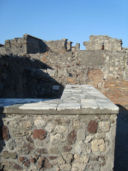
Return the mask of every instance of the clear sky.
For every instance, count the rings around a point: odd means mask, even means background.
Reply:
[[[67,38],[75,43],[78,42],[82,45],[83,41],[87,41],[90,35],[108,35],[114,38],[118,38],[123,40],[123,46],[128,48],[128,0],[0,0],[0,43],[4,43],[4,40],[9,39],[16,37],[22,37],[23,33],[27,33],[45,40],[55,40],[63,38]]]

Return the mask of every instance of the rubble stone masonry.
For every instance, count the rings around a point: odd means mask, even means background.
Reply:
[[[103,95],[91,86],[83,85],[67,85],[61,98],[62,99],[48,101],[41,99],[26,99],[26,103],[23,99],[0,99],[0,105],[3,106],[3,113],[6,115],[1,114],[2,123],[1,125],[2,129],[1,140],[0,167],[7,171],[17,170],[26,171],[95,171],[112,171],[114,162],[115,132],[116,134],[116,120],[118,111],[118,107],[117,107]]]
[[[90,40],[84,43],[86,47],[86,50],[80,50],[80,45],[72,46],[72,42],[65,39],[58,40],[54,41],[45,41],[26,34],[21,38],[17,38],[10,40],[5,41],[5,45],[0,45],[0,58],[1,62],[0,77],[0,94],[3,94],[2,97],[13,97],[22,97],[27,97],[28,95],[25,87],[31,87],[32,95],[29,97],[43,97],[46,90],[47,89],[43,89],[44,77],[39,76],[41,72],[46,76],[52,78],[57,82],[63,86],[67,84],[90,84],[97,88],[110,98],[114,103],[124,105],[126,106],[128,103],[128,86],[127,88],[128,80],[128,48],[123,48],[121,40],[109,37],[104,35],[94,36],[90,36]],[[36,73],[32,79],[30,76],[31,73],[33,76],[33,71],[31,67],[23,66],[28,64],[19,65],[18,61],[22,61],[22,58],[27,58],[24,62],[28,59],[32,59],[30,61],[38,60],[38,63],[42,63],[48,65],[47,69],[42,67],[34,68],[34,73]],[[16,77],[10,80],[8,73],[12,73],[8,70],[11,68],[15,69],[15,65],[21,71],[22,69],[24,74],[17,72],[11,74]],[[15,86],[10,83],[15,80],[20,79]],[[13,90],[17,89],[17,95],[12,94],[12,88]],[[11,87],[10,93],[8,92],[6,87]],[[15,63],[13,67],[14,57],[16,58]],[[51,85],[51,80],[49,83],[47,80],[47,84]],[[118,93],[118,98],[114,95]],[[33,83],[30,85],[30,79]],[[51,87],[49,92],[52,91]],[[29,76],[26,77],[27,73]],[[24,82],[24,77],[26,79]],[[20,56],[21,58],[17,58]],[[34,86],[36,82],[36,86]]]

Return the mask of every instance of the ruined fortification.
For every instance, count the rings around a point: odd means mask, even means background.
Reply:
[[[14,170],[41,171],[86,171],[113,171],[113,169],[121,170],[127,167],[122,164],[124,162],[122,156],[119,155],[120,145],[116,140],[120,139],[121,131],[119,131],[119,116],[116,115],[120,112],[119,108],[115,105],[94,87],[98,89],[111,99],[115,104],[119,104],[128,107],[128,49],[122,47],[122,41],[106,36],[90,36],[89,42],[83,42],[87,50],[80,50],[80,44],[78,43],[72,47],[72,42],[67,39],[52,41],[46,41],[26,34],[21,38],[17,38],[5,41],[5,45],[0,45],[0,98],[0,108],[1,112],[0,117],[0,170],[6,170],[10,171]],[[115,154],[115,164],[114,163],[114,152]],[[122,153],[126,151],[125,149]]]
[[[48,41],[42,40],[32,36],[26,34],[21,38],[17,38],[10,40],[5,40],[5,45],[1,45],[0,48],[1,59],[4,66],[4,70],[1,75],[1,80],[5,79],[1,83],[1,92],[5,92],[7,91],[4,82],[8,82],[7,73],[10,65],[15,68],[18,64],[16,61],[14,66],[11,63],[12,56],[15,56],[15,59],[19,59],[23,60],[23,55],[25,60],[35,61],[35,60],[48,66],[49,67],[43,67],[39,65],[38,67],[32,66],[27,67],[25,64],[27,62],[21,62],[23,66],[17,66],[20,70],[18,77],[21,76],[20,83],[17,81],[17,85],[12,86],[11,89],[18,89],[20,84],[20,94],[25,95],[24,91],[28,92],[25,87],[30,87],[30,81],[27,83],[26,78],[30,79],[33,86],[36,83],[38,91],[35,89],[33,95],[29,94],[28,96],[37,97],[42,97],[44,92],[47,88],[48,80],[46,86],[44,83],[48,78],[56,80],[55,81],[50,87],[49,94],[51,94],[53,86],[60,85],[64,86],[67,84],[90,84],[101,90],[105,95],[109,95],[108,88],[113,84],[118,85],[120,84],[127,85],[128,75],[128,49],[122,47],[122,40],[115,39],[107,36],[90,36],[90,41],[82,43],[86,46],[86,50],[80,50],[80,44],[78,43],[74,46],[72,46],[72,42],[67,39],[58,40],[54,41]],[[5,59],[8,60],[9,58],[8,66],[4,64]],[[22,96],[17,93],[17,97]],[[12,93],[8,92],[4,94],[10,94]],[[8,59],[3,56],[7,56],[8,54]],[[10,96],[13,96],[13,92]],[[43,73],[43,76],[40,75]],[[127,92],[123,94],[127,94]]]

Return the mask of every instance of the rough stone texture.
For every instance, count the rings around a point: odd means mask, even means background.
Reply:
[[[10,113],[10,111],[17,114],[20,113],[22,114],[26,112],[31,114],[35,112],[36,110],[36,113],[41,114],[43,109],[44,112],[45,110],[44,114],[51,114],[53,115],[62,113],[63,114],[74,114],[74,109],[76,114],[90,114],[97,113],[101,114],[104,113],[108,114],[109,113],[117,113],[118,111],[118,107],[116,106],[108,99],[101,93],[98,91],[93,87],[89,85],[66,85],[66,86],[63,93],[61,97],[61,99],[47,99],[49,100],[43,99],[0,99],[0,106],[4,106],[4,108],[3,112],[6,113]],[[49,132],[53,130],[55,126],[51,123],[46,124],[39,116],[34,122],[37,127],[40,128],[45,125],[46,125],[46,131]],[[94,133],[97,131],[97,123],[94,119],[94,121],[91,121],[88,125],[88,131]],[[41,132],[43,138],[44,138],[46,134],[45,130],[37,129],[35,129],[33,133],[34,137],[37,138],[42,138],[38,136]],[[56,131],[61,133],[66,131],[65,127],[61,126],[56,126],[55,129]],[[75,140],[76,134],[73,130],[69,136],[70,137],[72,137],[69,141]],[[60,137],[57,133],[56,136],[50,138],[54,141],[53,142],[57,140]],[[28,128],[31,127],[30,122],[26,121],[24,127]],[[19,127],[23,127],[22,123],[19,123]]]
[[[90,121],[88,125],[88,129],[89,133],[96,133],[97,131],[97,129],[98,125],[96,121],[92,120],[93,121]]]
[[[55,97],[60,96],[63,89],[63,86],[49,75],[49,74],[44,71],[46,69],[51,67],[41,62],[37,59],[33,59],[28,56],[24,55],[26,56],[0,56],[0,97],[17,98],[15,97],[26,98],[26,97],[33,98],[41,98],[39,97],[47,98],[51,97],[51,98]],[[59,96],[57,95],[59,92]],[[53,69],[48,69],[51,70]]]
[[[9,131],[7,126],[2,126],[2,137],[4,140],[8,140],[10,136],[9,135]]]
[[[18,55],[22,55],[30,53],[41,53],[47,51],[48,49],[47,45],[43,42],[43,40],[37,38],[27,34],[25,34],[24,33],[23,38],[16,38],[11,40],[7,40],[5,41],[5,45],[1,47],[0,48],[0,54],[9,54]]]
[[[81,51],[76,47],[70,47],[70,41],[67,48],[64,44],[59,47],[55,47],[56,41],[54,41],[51,47],[52,51],[48,46],[48,52],[38,53],[40,48],[36,40],[32,38],[30,42],[30,50],[27,52],[27,42],[24,38],[6,42],[5,45],[0,46],[0,54],[6,55],[11,53],[13,56],[0,56],[0,97],[44,97],[45,87],[46,87],[48,91],[47,94],[51,94],[52,90],[52,86],[56,86],[56,81],[52,84],[46,75],[49,75],[60,83],[64,85],[68,83],[75,84],[83,84],[87,83],[93,85],[100,90],[116,104],[120,104],[124,106],[128,107],[128,48],[122,48],[119,40],[105,38],[97,38],[93,36],[92,39],[96,38],[98,42],[93,41],[93,40],[87,43],[90,50]],[[25,129],[38,129],[47,128],[48,134],[55,129],[55,125],[50,123],[46,128],[47,125],[43,117],[38,115],[34,121],[37,119],[35,123],[35,127],[30,127],[27,125],[24,129],[24,124],[19,124],[22,119],[18,122],[21,129],[17,130],[12,123],[11,129],[13,127],[11,135],[14,134],[14,138],[10,137],[6,142],[0,141],[0,150],[6,144],[5,151],[14,152],[19,149],[18,153],[26,156],[31,152],[36,151],[36,154],[33,158],[32,163],[37,163],[27,169],[37,170],[37,165],[38,155],[43,153],[48,154],[47,149],[41,148],[34,151],[34,146],[38,147],[43,142],[34,141],[31,132],[26,133]],[[81,128],[76,132],[77,136],[75,140],[79,142],[73,149],[72,145],[63,144],[62,149],[63,152],[72,152],[72,149],[79,154],[81,153],[82,141],[91,144],[94,134],[88,135],[84,134],[84,128]],[[97,131],[101,134],[96,133],[95,134],[97,140],[104,139],[104,135],[111,131],[111,125],[106,119],[99,122]],[[100,170],[97,161],[99,161],[100,165],[106,165],[106,160],[104,156],[100,155],[97,157],[89,157],[90,161],[87,165],[88,170]],[[21,163],[16,164],[17,159],[12,159],[9,163],[6,158],[6,162],[0,163],[0,169],[2,169],[5,164],[4,170],[25,170],[25,166],[22,166]],[[123,163],[123,162],[127,164],[127,157],[122,163],[122,157],[127,149],[126,144],[119,146],[118,151],[121,150],[121,155],[117,160],[119,167],[126,168]],[[44,63],[51,67],[44,68],[40,65],[37,67],[32,67],[32,62],[26,62],[30,57],[33,62],[35,59]],[[55,147],[51,147],[49,151],[55,154],[50,156],[53,160],[58,157],[54,156],[59,154],[59,150]],[[72,123],[75,129],[79,127],[80,123],[76,120]],[[128,131],[122,131],[120,134],[124,141]],[[65,164],[62,159],[62,168],[70,168],[69,164]],[[17,145],[18,139],[22,135],[25,142],[19,141],[22,142]],[[71,170],[80,170],[78,162]],[[57,125],[61,125],[64,122],[60,119],[56,119]],[[115,115],[111,116],[112,123],[115,122]],[[123,122],[122,126],[127,127],[127,123]],[[91,152],[91,148],[86,148],[87,152]],[[60,169],[59,166],[55,166],[54,170]],[[40,75],[41,72],[45,73],[45,77]],[[7,122],[10,121],[12,117],[8,117]],[[0,140],[2,137],[2,132],[0,132]],[[48,83],[44,86],[44,80]],[[28,55],[22,56],[27,53],[32,53]],[[101,170],[108,170],[108,167]],[[25,80],[21,77],[25,75]],[[13,53],[18,55],[14,57]],[[94,102],[92,107],[95,108]],[[119,135],[120,142],[122,140]],[[26,140],[30,145],[26,144]],[[71,51],[66,51],[71,48]],[[50,84],[50,92],[49,90],[49,86]],[[124,130],[128,130],[125,127]],[[104,39],[105,42],[101,41]],[[19,55],[21,55],[19,60]],[[22,151],[22,146],[24,150]],[[55,130],[58,132],[58,129]],[[103,131],[103,134],[100,133]],[[81,168],[82,164],[80,164]]]
[[[46,135],[47,134],[45,130],[39,129],[37,129],[33,131],[33,138],[36,139],[42,140],[45,139]]]
[[[25,170],[30,171],[34,170],[38,171],[42,170],[55,171],[59,170],[66,171],[77,171],[94,170],[94,168],[100,171],[113,170],[114,160],[115,135],[116,127],[116,121],[118,108],[101,93],[91,86],[87,85],[67,85],[60,100],[50,100],[32,99],[0,99],[0,106],[3,107],[3,112],[5,115],[1,120],[0,124],[6,125],[5,132],[9,132],[10,137],[8,141],[1,139],[1,146],[0,159],[1,167],[8,171],[15,170]],[[56,107],[51,109],[51,106],[55,103]],[[3,115],[1,110],[1,116]],[[16,105],[14,105],[16,101]]]
[[[59,95],[61,88],[67,84],[90,84],[97,88],[110,98],[113,102],[117,104],[121,104],[127,106],[128,102],[127,100],[128,68],[128,48],[122,48],[121,41],[116,39],[111,38],[107,36],[91,36],[90,40],[87,44],[91,50],[79,50],[79,44],[73,47],[71,46],[71,42],[66,39],[59,40],[55,41],[43,41],[44,45],[40,45],[40,39],[33,37],[29,35],[24,35],[23,38],[17,38],[13,40],[6,41],[5,45],[0,47],[0,54],[12,54],[9,56],[0,56],[0,73],[1,71],[0,80],[0,93],[1,97],[47,97],[46,93],[47,94],[56,94],[58,91],[56,85],[60,85],[59,91]],[[47,64],[47,68],[41,65],[35,66],[31,66],[34,60],[39,63]],[[101,47],[104,40],[104,50],[101,50]],[[40,51],[40,48],[44,50],[44,52]],[[15,54],[19,55],[14,57],[14,53]],[[45,45],[48,47],[45,49]],[[20,58],[18,57],[20,54]]]
[[[84,42],[84,46],[85,45],[87,50],[108,50],[112,51],[113,50],[120,51],[122,48],[122,40],[114,39],[110,37],[106,36],[95,36],[91,35],[90,37],[90,41],[88,42]]]
[[[50,131],[45,139],[36,139],[32,136],[33,132],[32,128],[36,129],[36,125],[34,125],[34,121],[37,117],[35,113],[35,115],[15,115],[11,114],[6,116],[2,121],[7,124],[7,126],[10,131],[11,138],[15,139],[16,145],[12,153],[6,144],[3,148],[3,153],[1,153],[1,164],[4,168],[8,168],[8,162],[13,160],[14,165],[12,166],[14,170],[26,170],[24,169],[31,170],[34,166],[35,170],[43,169],[47,169],[56,170],[56,168],[60,168],[62,170],[68,171],[79,170],[83,171],[85,170],[89,170],[90,165],[94,162],[91,158],[97,158],[96,163],[98,168],[102,171],[106,169],[112,171],[113,166],[114,148],[115,131],[116,123],[116,115],[113,115],[113,119],[111,120],[111,114],[105,115],[95,115],[97,114],[91,115],[85,115],[82,117],[79,115],[54,115],[54,117],[51,115],[40,115],[40,118],[46,122],[46,125],[51,122],[54,126],[53,130]],[[96,134],[91,134],[91,138],[92,139],[87,138],[90,136],[87,126],[94,118],[98,122],[98,128],[101,122],[109,122],[110,128],[109,130],[104,131],[104,129],[98,129]],[[29,150],[26,154],[26,146],[22,146],[22,143],[27,141],[27,136],[30,135],[34,143],[28,142],[29,145],[33,144],[33,150]],[[65,132],[61,132],[54,127],[58,126],[57,120],[61,121],[63,127],[65,127],[67,131]],[[31,127],[24,127],[21,131],[19,127],[19,122],[23,123],[29,120]],[[81,131],[85,134],[83,140],[78,139],[77,136],[78,136],[77,132],[80,133]],[[58,135],[56,143],[53,143],[51,137],[56,137]],[[45,125],[41,127],[43,130],[47,128]],[[77,124],[77,128],[73,123],[75,122]],[[100,160],[99,156],[103,156]],[[23,132],[26,134],[23,136]],[[49,150],[53,148],[55,150]],[[104,163],[101,166],[101,162]],[[18,137],[16,136],[18,133]],[[104,161],[101,160],[104,159]]]
[[[68,135],[67,140],[68,138],[68,143],[70,144],[74,144],[76,140],[76,133],[74,129],[73,131],[71,131]]]
[[[68,42],[67,44],[67,39],[61,39],[63,40],[49,41],[45,41],[45,42],[50,49],[51,51],[56,52],[60,52],[64,53],[66,50],[66,49],[70,50],[71,49],[70,45],[68,48],[67,46]]]

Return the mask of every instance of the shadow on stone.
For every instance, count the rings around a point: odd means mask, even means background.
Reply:
[[[119,110],[119,112],[117,120],[116,138],[115,143],[115,156],[114,171],[128,171],[128,110],[126,110],[123,106],[119,105],[118,104]]]
[[[0,109],[0,154],[2,152],[4,145],[5,147],[4,136],[5,136],[4,132],[4,128],[3,121],[2,120],[4,116],[3,112],[3,108],[1,106]],[[2,165],[1,164],[1,158],[0,161],[0,171],[4,171],[4,169]]]
[[[5,55],[7,56],[0,56],[0,97],[3,98],[60,98],[62,94],[64,87],[48,74],[47,70],[51,70],[52,73],[52,68],[37,59],[30,58],[29,56],[9,56]]]

